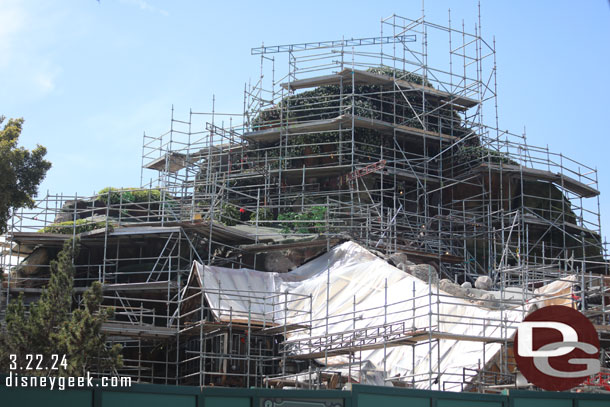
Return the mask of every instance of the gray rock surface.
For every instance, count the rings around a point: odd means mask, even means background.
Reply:
[[[36,274],[39,270],[49,264],[49,255],[47,249],[42,247],[39,247],[32,252],[27,258],[18,265],[17,270],[21,275],[29,276]]]
[[[441,279],[438,284],[440,290],[444,291],[449,294],[460,297],[465,297],[467,293],[465,289],[454,283],[448,279]]]
[[[427,283],[429,282],[433,284],[438,284],[438,276],[437,272],[435,268],[431,266],[426,264],[408,265],[405,264],[405,271],[410,274],[422,280]]]
[[[469,300],[487,308],[495,308],[499,307],[499,303],[493,294],[486,291],[475,288],[465,287],[459,285],[447,279],[443,279],[439,281],[439,289],[451,295]]]
[[[475,288],[482,290],[487,290],[487,291],[491,290],[492,286],[492,281],[490,277],[488,276],[480,276],[476,279],[475,284]]]
[[[264,267],[266,271],[273,272],[286,272],[292,270],[298,266],[289,258],[281,252],[272,252],[265,253]]]
[[[57,223],[69,221],[73,221],[75,217],[77,219],[82,218],[82,210],[88,208],[89,202],[82,200],[68,200],[64,202],[64,203],[60,211],[56,215],[53,223]]]
[[[402,253],[394,253],[387,258],[387,261],[391,264],[397,267],[401,263],[402,263],[408,266],[410,265],[414,265],[414,263],[408,260],[408,258],[406,254]]]

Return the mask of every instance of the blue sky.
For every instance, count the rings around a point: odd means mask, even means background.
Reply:
[[[421,1],[224,1],[87,0],[29,1],[0,0],[0,115],[26,118],[21,143],[29,148],[38,143],[46,146],[53,165],[40,192],[90,194],[106,186],[139,186],[142,133],[156,135],[168,130],[171,104],[175,106],[177,117],[187,118],[189,110],[205,111],[211,108],[212,95],[216,95],[216,110],[241,112],[244,83],[258,75],[259,58],[249,55],[252,47],[277,44],[377,36],[381,18],[394,14],[417,18],[421,13]],[[491,40],[495,36],[497,45],[500,127],[520,134],[526,125],[529,144],[545,146],[599,169],[603,233],[610,231],[610,162],[608,149],[610,132],[605,122],[610,116],[610,7],[607,0],[569,1],[512,1],[481,1],[483,35]],[[455,22],[465,20],[466,27],[474,27],[477,13],[477,1],[426,1],[426,19],[446,25],[449,7]]]

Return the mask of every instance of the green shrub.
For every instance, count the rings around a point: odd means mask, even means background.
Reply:
[[[107,204],[110,197],[110,204],[117,204],[121,203],[121,194],[122,196],[122,203],[157,202],[161,200],[161,191],[157,189],[119,188],[107,187],[97,192],[97,198]]]
[[[238,208],[234,205],[228,203],[224,203],[221,208],[220,221],[227,226],[235,226],[240,218],[240,212]]]
[[[52,224],[44,227],[37,232],[42,233],[71,234],[75,233],[78,234],[91,231],[97,229],[105,228],[107,224],[105,221],[98,221],[94,222],[88,219],[77,219],[76,222],[70,221],[61,222]],[[109,231],[113,231],[113,225],[108,222],[108,227]]]
[[[320,233],[324,231],[325,225],[326,212],[327,208],[322,206],[313,206],[309,211],[296,213],[294,212],[288,212],[278,215],[278,220],[291,221],[297,221],[295,222],[285,222],[279,224],[282,228],[282,233]]]
[[[459,149],[454,155],[454,159],[458,162],[468,163],[473,162],[481,162],[500,163],[517,165],[517,163],[509,158],[508,154],[490,149],[479,145],[472,146],[465,146]]]
[[[259,211],[251,213],[250,217],[250,221],[252,222],[256,222],[257,218],[257,212],[258,212],[258,219],[259,225],[268,225],[269,223],[265,221],[271,221],[275,219],[273,212],[273,211],[267,208],[260,208],[257,210]]]

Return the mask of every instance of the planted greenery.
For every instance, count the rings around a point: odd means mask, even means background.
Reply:
[[[265,221],[273,221],[275,218],[272,210],[271,210],[267,208],[259,208],[258,211],[254,212],[250,215],[250,221],[252,222],[256,222],[257,220],[257,212],[258,214],[258,219],[259,225],[264,225],[269,223]]]
[[[304,212],[286,212],[282,214],[279,214],[277,219],[280,221],[286,221],[279,224],[282,228],[282,233],[290,233],[294,232],[299,233],[322,233],[325,229],[325,222],[327,208],[323,206],[315,206]]]
[[[432,84],[428,81],[424,81],[424,78],[420,75],[410,72],[385,66],[379,67],[373,67],[366,70],[372,73],[379,74],[391,77],[396,77],[394,78],[422,85],[424,82],[427,87],[432,87]]]
[[[111,204],[128,203],[155,202],[159,202],[161,199],[161,191],[157,189],[149,189],[125,188],[119,188],[107,187],[97,192],[97,198],[107,205],[109,200]]]
[[[237,206],[233,205],[229,203],[224,203],[221,208],[220,221],[227,226],[235,226],[240,218],[240,212]]]
[[[46,226],[37,231],[40,233],[70,234],[78,234],[91,231],[97,229],[108,227],[111,232],[113,229],[113,225],[104,221],[92,221],[88,219],[78,219],[75,221],[68,221],[56,223]]]
[[[434,115],[426,115],[426,129],[433,132],[450,132],[452,136],[463,137],[469,132],[463,125],[463,121],[459,114],[449,106],[439,106],[439,102],[432,98],[423,98],[420,92],[408,92],[397,97],[388,86],[363,84],[356,84],[353,90],[350,82],[342,86],[334,85],[325,85],[285,97],[276,105],[269,109],[261,111],[252,121],[253,130],[260,130],[276,127],[282,124],[293,124],[306,121],[330,119],[346,114],[422,129],[423,127],[414,110],[434,111]],[[305,133],[287,137],[285,150],[281,155],[288,160],[282,160],[282,168],[299,167],[304,163],[298,158],[315,156],[322,153],[329,158],[333,150],[339,153],[338,146],[352,143],[352,135],[334,132]],[[356,127],[352,132],[356,150],[361,154],[375,156],[379,154],[380,146],[393,147],[393,139],[382,135],[377,131],[371,129]],[[430,87],[433,85],[419,75],[403,70],[386,67],[368,68],[369,72]],[[279,151],[271,148],[267,153],[270,168],[274,169],[279,167]],[[468,150],[461,155],[455,157],[467,159],[474,155],[480,158],[480,152]],[[478,138],[474,137],[467,140],[467,145],[478,145]],[[501,155],[493,159],[502,160]]]
[[[469,145],[461,148],[454,154],[453,158],[459,162],[484,162],[510,164],[517,165],[518,163],[508,158],[507,154],[494,150],[489,149],[479,145]]]
[[[458,113],[447,106],[439,107],[437,102],[422,99],[421,94],[410,92],[404,97],[397,97],[391,92],[387,93],[388,88],[381,85],[358,84],[352,89],[351,83],[346,83],[341,87],[337,85],[328,85],[320,86],[312,90],[302,92],[286,97],[272,108],[261,111],[259,115],[253,119],[252,125],[255,130],[278,126],[281,120],[285,123],[336,118],[340,114],[351,114],[362,117],[380,120],[393,123],[398,116],[401,120],[400,124],[418,128],[423,128],[411,106],[417,106],[420,110],[425,102],[427,111],[435,110],[434,120],[428,121],[427,126],[428,130],[436,131],[440,128],[453,129],[454,135],[459,136],[466,131],[460,127],[461,119]],[[385,67],[378,68],[369,68],[368,72],[374,73],[418,84],[425,84],[428,88],[433,86],[420,76],[407,71]]]

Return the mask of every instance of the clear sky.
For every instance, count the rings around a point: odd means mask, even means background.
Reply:
[[[38,143],[46,146],[53,166],[41,188],[41,192],[89,195],[106,186],[139,186],[142,133],[157,135],[168,129],[171,104],[175,106],[177,117],[187,118],[189,110],[208,111],[214,93],[219,111],[242,112],[244,83],[258,75],[259,58],[249,55],[252,47],[290,43],[378,36],[381,18],[394,14],[415,18],[421,16],[421,0],[383,1],[214,1],[84,0],[30,1],[0,0],[0,115],[26,118],[21,143],[29,148]],[[603,235],[610,232],[610,131],[606,122],[610,117],[610,6],[607,0],[481,1],[483,35],[497,42],[500,127],[520,134],[526,125],[529,143],[550,148],[599,169]],[[445,25],[449,7],[454,21],[465,20],[466,27],[474,27],[477,14],[477,1],[427,1],[425,5],[427,19]]]

